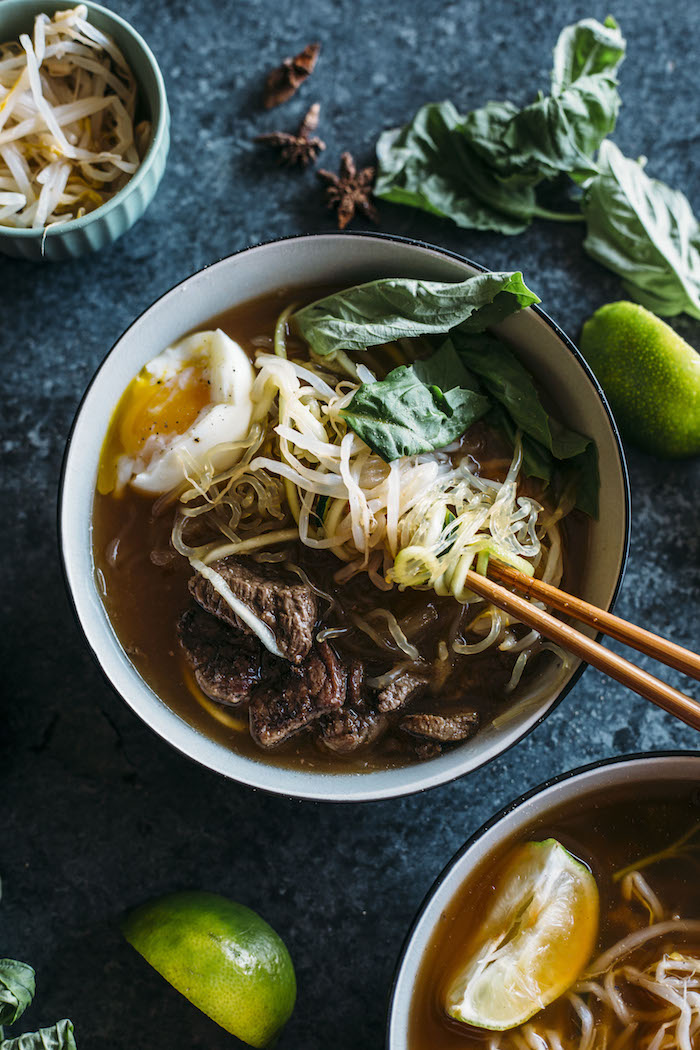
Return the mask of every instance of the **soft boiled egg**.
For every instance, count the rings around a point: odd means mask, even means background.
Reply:
[[[244,438],[250,427],[252,408],[251,392],[255,372],[244,350],[221,330],[196,332],[175,343],[146,364],[126,389],[113,417],[101,456],[98,484],[100,493],[122,490],[127,484],[146,494],[158,495],[174,489],[190,474],[193,464],[200,467],[210,463],[215,470],[224,470],[235,463],[241,453],[240,449],[231,449],[230,444]]]

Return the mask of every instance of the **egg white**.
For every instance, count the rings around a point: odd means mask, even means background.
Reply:
[[[193,462],[200,467],[209,461],[216,470],[226,470],[240,458],[240,450],[225,448],[213,451],[218,446],[242,439],[249,430],[253,406],[251,396],[254,374],[252,365],[244,350],[221,330],[196,332],[177,342],[147,363],[141,375],[152,378],[153,384],[182,382],[184,388],[187,384],[187,369],[194,365],[202,367],[210,388],[210,403],[201,410],[194,423],[182,433],[171,436],[160,433],[149,436],[137,458],[122,456],[118,465],[118,486],[128,483],[137,490],[147,494],[158,495],[170,491],[186,478],[186,464]]]

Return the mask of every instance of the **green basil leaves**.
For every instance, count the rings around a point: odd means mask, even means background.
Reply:
[[[441,448],[460,438],[470,426],[486,413],[490,404],[489,399],[470,387],[476,385],[460,361],[451,343],[447,341],[440,350],[427,360],[394,369],[384,380],[361,385],[343,415],[349,425],[371,449],[388,462],[403,456],[408,456]]]
[[[648,178],[641,163],[626,158],[612,142],[605,142],[601,148],[600,159],[601,171],[586,188],[582,203],[587,226],[584,248],[596,260],[622,277],[625,290],[645,307],[661,316],[672,316],[683,312],[700,319],[700,227],[685,196],[662,182]]]
[[[350,428],[376,453],[388,463],[398,458],[441,449],[459,438],[481,417],[503,430],[512,443],[519,432],[523,439],[523,464],[525,473],[550,483],[560,480],[564,463],[570,476],[581,473],[579,505],[590,514],[597,514],[597,461],[593,442],[552,419],[542,405],[532,377],[509,348],[485,329],[539,300],[517,273],[480,274],[460,283],[428,282],[402,278],[384,279],[346,289],[302,308],[292,316],[292,325],[318,356],[329,358],[402,338],[422,337],[435,351],[425,359],[393,369],[383,380],[361,383],[343,414]]]
[[[40,1029],[33,1033],[28,1033],[12,1039],[0,1040],[0,1050],[77,1050],[72,1023],[68,1019],[63,1019],[53,1026],[49,1028]]]
[[[613,18],[603,24],[588,18],[563,30],[555,47],[551,92],[520,110],[510,102],[490,102],[462,117],[449,101],[423,106],[407,126],[383,133],[377,144],[378,173],[374,196],[397,203],[407,204],[453,220],[460,226],[514,234],[523,231],[534,217],[564,220],[579,219],[581,215],[553,212],[539,206],[534,189],[544,180],[566,173],[579,183],[597,173],[596,151],[615,125],[620,102],[615,72],[625,53],[625,43]]]
[[[33,968],[24,963],[9,959],[0,959],[0,1025],[12,1025],[23,1013],[34,997],[35,991],[35,974]]]
[[[360,350],[389,341],[423,335],[441,335],[460,325],[471,331],[481,331],[517,311],[541,300],[525,286],[521,272],[480,274],[458,283],[444,283],[402,278],[387,278],[356,286],[329,296],[300,309],[291,317],[293,327],[308,343],[315,354],[322,356],[331,355],[340,350]]]

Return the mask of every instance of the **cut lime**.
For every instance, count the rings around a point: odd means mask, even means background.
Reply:
[[[557,998],[573,984],[589,960],[597,937],[599,904],[596,882],[590,871],[553,839],[540,842],[530,842],[514,847],[497,879],[494,894],[479,930],[475,946],[449,988],[446,1004],[447,1015],[458,1021],[489,1030],[505,1030],[517,1027]]]
[[[291,1015],[296,995],[296,981],[292,962],[284,943],[267,922],[251,909],[217,895],[201,892],[183,892],[169,895],[144,905],[130,914],[123,924],[123,933],[129,942],[171,985],[222,1027],[253,1047],[265,1047],[271,1042]]]

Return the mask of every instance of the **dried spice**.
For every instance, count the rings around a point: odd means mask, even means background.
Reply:
[[[320,110],[320,105],[317,101],[311,106],[302,121],[296,135],[279,131],[263,134],[256,136],[255,141],[265,143],[280,150],[280,163],[292,166],[297,164],[305,167],[316,160],[320,151],[326,149],[325,144],[320,138],[311,136],[318,126]]]
[[[308,44],[297,56],[285,58],[280,66],[271,71],[266,78],[264,94],[264,102],[265,108],[272,108],[291,98],[303,82],[313,71],[320,52],[320,43]]]
[[[358,172],[351,154],[345,151],[341,157],[339,175],[321,168],[317,174],[327,183],[326,196],[328,207],[337,209],[338,227],[343,230],[358,212],[376,224],[380,223],[378,213],[371,201],[375,172],[374,167],[367,167]]]

